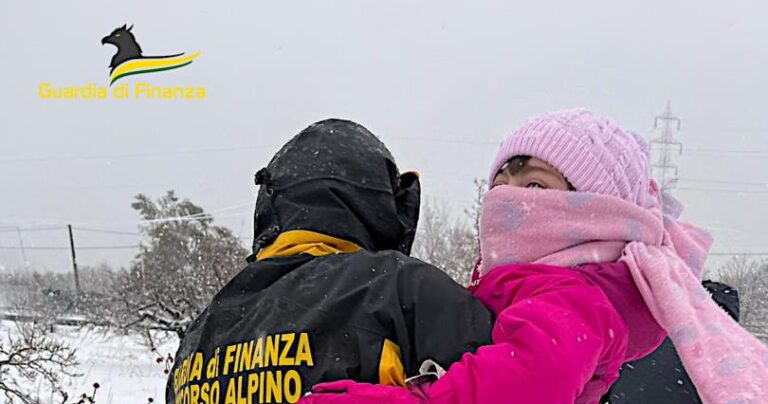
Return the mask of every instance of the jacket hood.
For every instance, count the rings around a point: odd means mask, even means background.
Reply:
[[[409,253],[418,220],[420,192],[418,177],[412,173],[400,175],[392,155],[382,142],[363,126],[350,121],[329,119],[314,124],[305,129],[283,146],[266,167],[257,172],[255,180],[260,187],[255,208],[253,254],[271,244],[280,233],[293,230],[308,230],[353,242],[370,251],[394,249]]]

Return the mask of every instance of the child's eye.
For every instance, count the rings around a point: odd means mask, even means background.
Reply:
[[[526,185],[527,188],[533,188],[544,189],[547,188],[543,185],[537,182],[531,182]]]

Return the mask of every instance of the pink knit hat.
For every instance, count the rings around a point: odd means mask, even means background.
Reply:
[[[573,109],[546,114],[529,121],[516,131],[503,142],[491,167],[490,183],[502,165],[512,157],[523,155],[535,157],[547,162],[563,174],[577,191],[611,195],[645,207],[652,202],[649,194],[650,180],[647,143],[639,136],[623,130],[609,119],[597,117],[586,109]]]

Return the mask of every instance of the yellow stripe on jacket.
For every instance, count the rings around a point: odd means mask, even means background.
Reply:
[[[388,339],[385,339],[382,349],[379,366],[379,383],[384,385],[401,386],[405,387],[405,379],[404,368],[401,359],[401,354],[400,347],[396,344]]]

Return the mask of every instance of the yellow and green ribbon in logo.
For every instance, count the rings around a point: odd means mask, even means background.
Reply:
[[[113,70],[110,76],[110,86],[121,78],[132,75],[156,72],[170,70],[183,67],[192,63],[193,60],[199,56],[201,52],[199,51],[189,55],[182,55],[154,58],[140,58],[128,60],[122,63]]]

